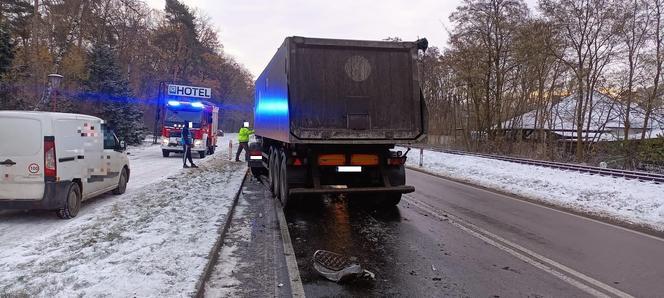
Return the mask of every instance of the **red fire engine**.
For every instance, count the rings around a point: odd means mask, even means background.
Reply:
[[[182,153],[181,132],[184,122],[188,120],[190,127],[190,131],[193,138],[193,142],[192,151],[197,151],[202,159],[208,154],[214,153],[216,145],[218,129],[218,118],[219,108],[211,102],[196,100],[186,100],[178,99],[176,100],[169,100],[165,103],[163,120],[161,124],[162,129],[162,141],[161,148],[164,157],[168,157],[171,152],[175,152]]]

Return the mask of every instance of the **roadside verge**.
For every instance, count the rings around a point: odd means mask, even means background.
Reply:
[[[104,296],[110,293],[119,297],[168,297],[195,294],[196,284],[208,261],[209,255],[230,210],[236,194],[245,176],[246,164],[226,161],[219,153],[205,159],[198,169],[189,169],[169,178],[127,194],[107,205],[94,214],[84,215],[68,222],[66,226],[53,230],[45,229],[41,235],[15,246],[0,245],[0,293],[18,296]]]

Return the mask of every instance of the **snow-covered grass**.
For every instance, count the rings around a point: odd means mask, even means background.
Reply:
[[[646,226],[664,232],[664,185],[620,178],[615,178],[508,162],[478,157],[457,155],[424,150],[423,169],[440,175],[482,186],[495,189],[555,205],[635,224]],[[406,164],[418,168],[419,154],[413,154]]]
[[[105,195],[84,204],[77,218],[68,221],[56,219],[52,212],[0,211],[0,295],[39,297],[111,296],[116,297],[158,297],[191,296],[197,280],[201,275],[211,249],[244,176],[246,164],[227,161],[228,149],[218,148],[217,153],[202,160],[195,160],[202,168],[182,170],[180,157],[163,158],[158,146],[145,145],[129,148],[132,172],[126,195],[119,196]],[[221,145],[235,137],[231,134],[220,140]]]

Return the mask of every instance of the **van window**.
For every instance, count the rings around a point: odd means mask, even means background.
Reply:
[[[115,135],[113,131],[109,129],[107,125],[102,125],[103,132],[104,136],[103,134],[104,149],[115,149],[117,140]]]
[[[12,156],[31,156],[39,154],[44,140],[42,134],[41,122],[39,120],[22,118],[5,117],[0,119],[0,158],[4,158]]]

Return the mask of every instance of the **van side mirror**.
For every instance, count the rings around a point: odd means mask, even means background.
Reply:
[[[119,141],[119,143],[116,143],[117,145],[115,149],[117,151],[122,152],[126,150],[126,144],[124,140],[120,140],[122,141]]]

